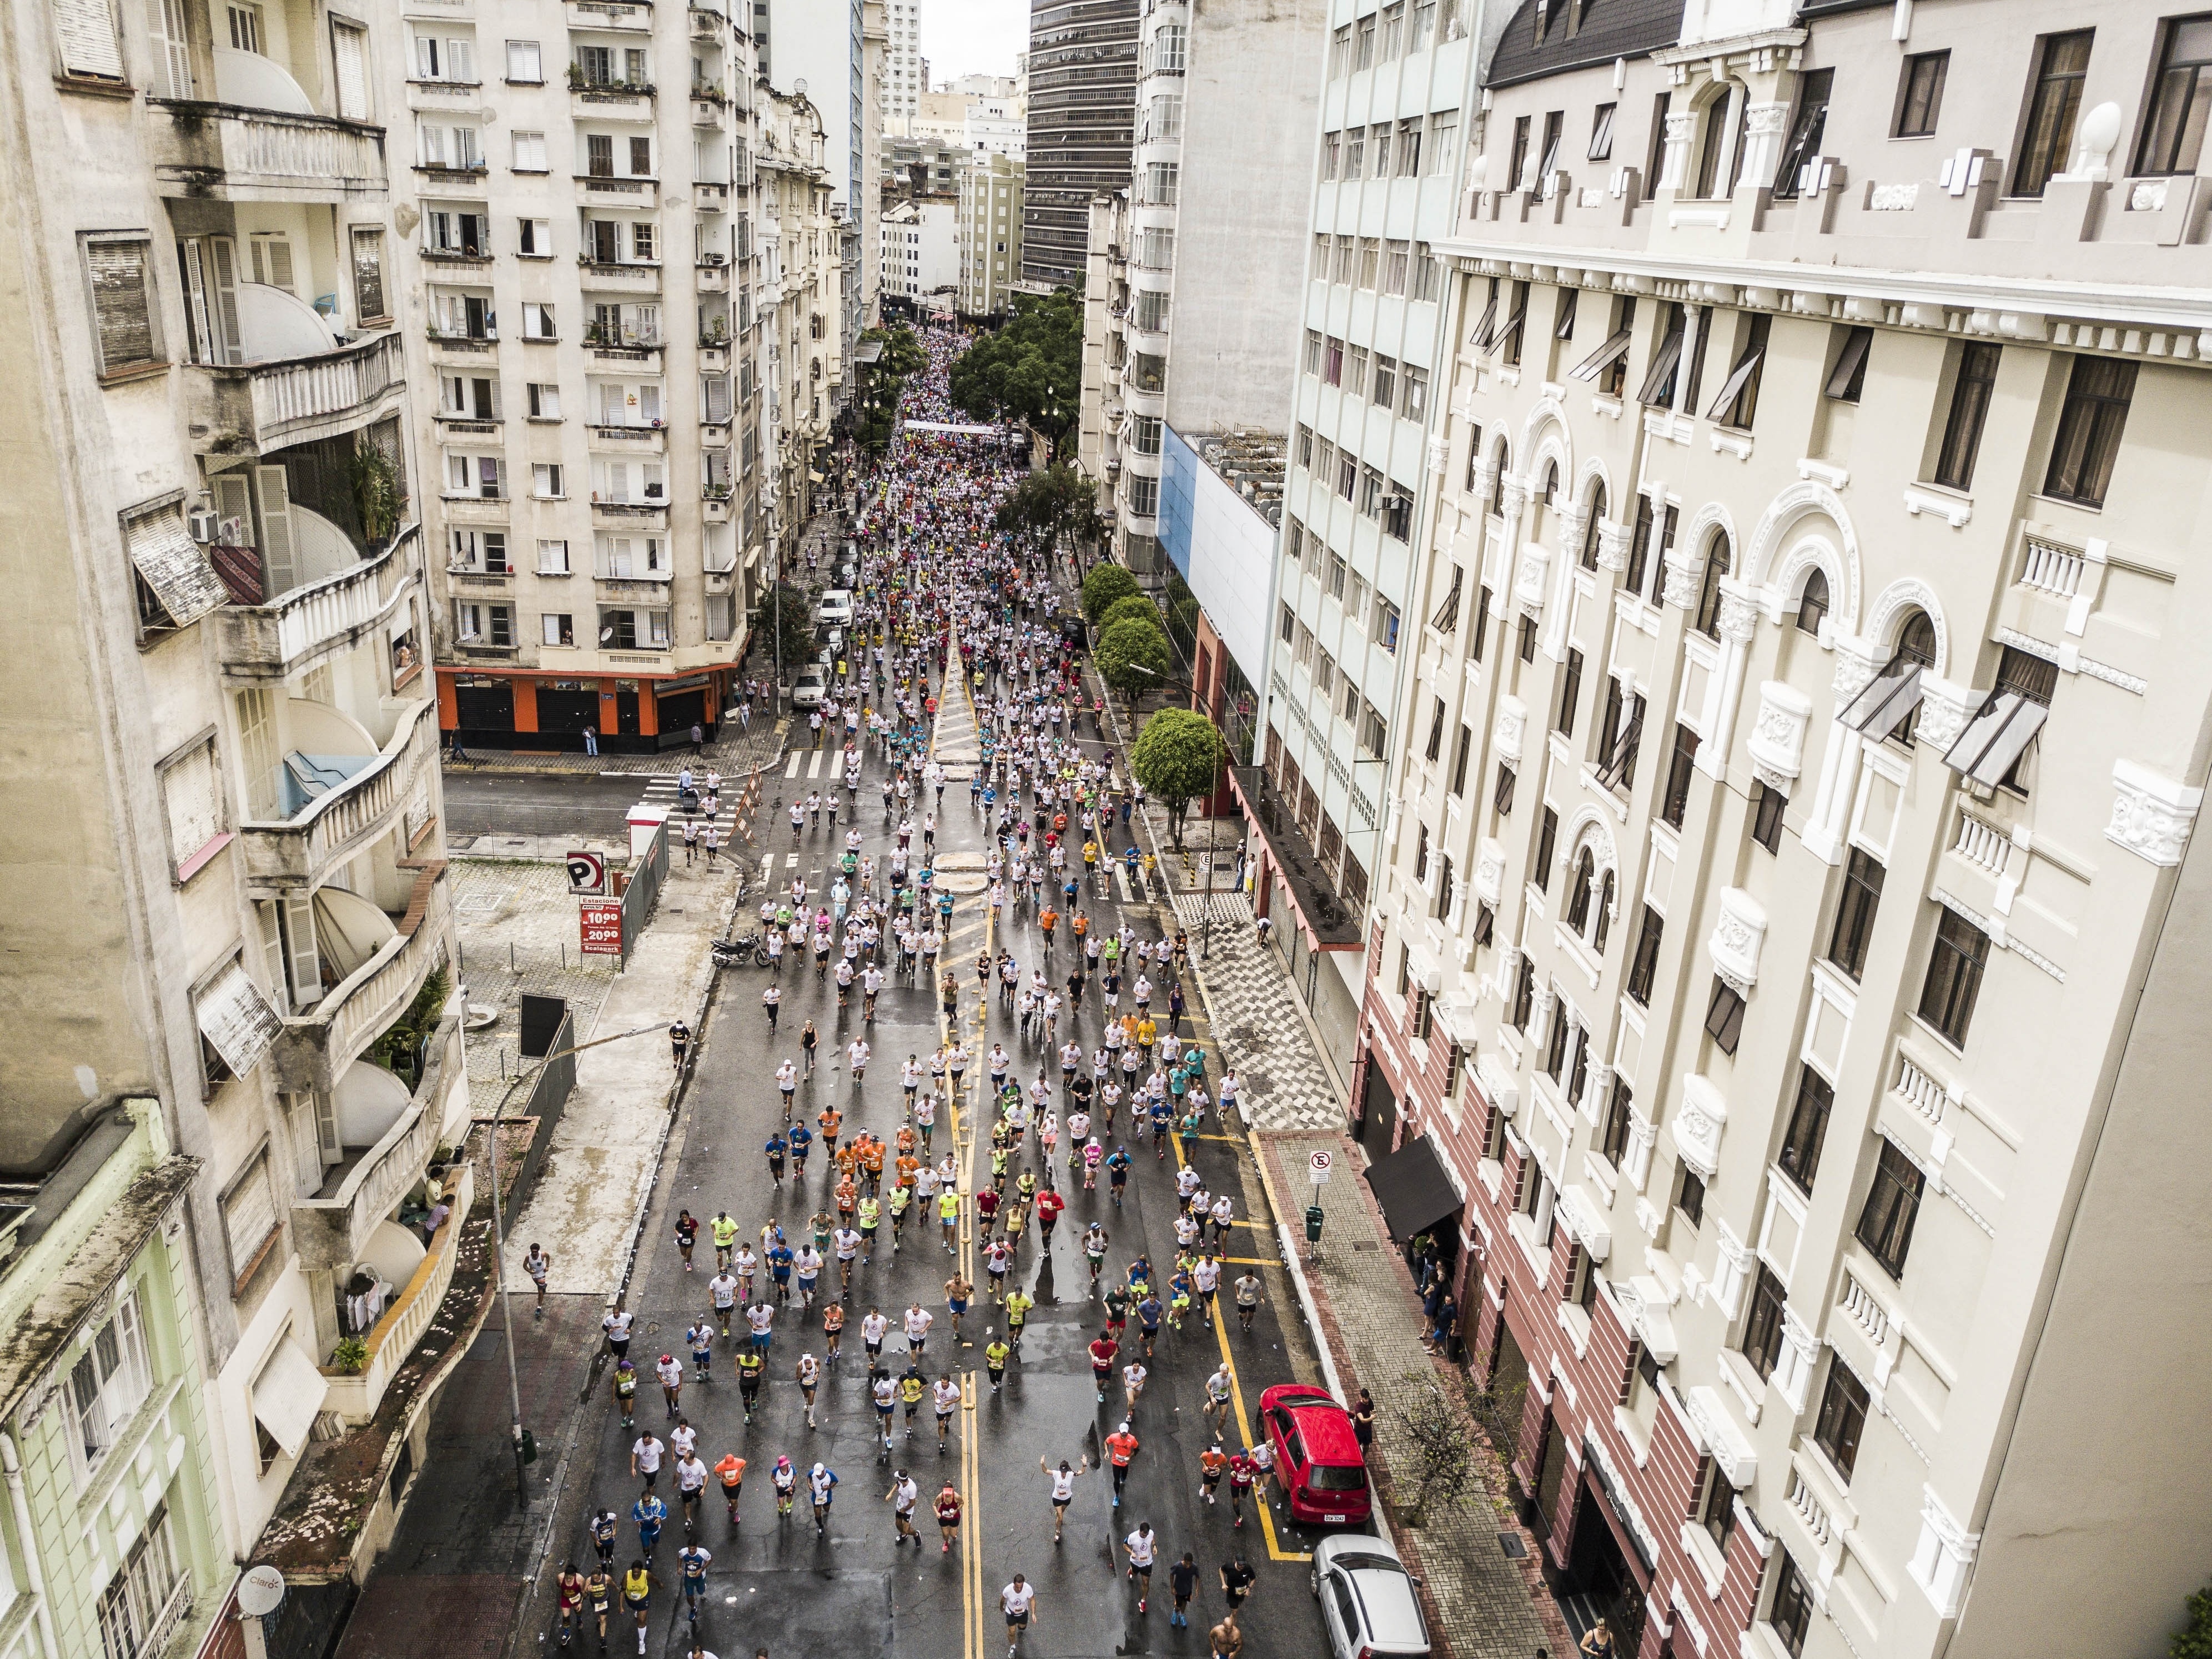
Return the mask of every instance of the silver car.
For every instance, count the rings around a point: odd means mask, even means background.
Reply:
[[[1426,1659],[1431,1647],[1419,1597],[1419,1581],[1410,1575],[1389,1537],[1345,1532],[1327,1536],[1315,1547],[1311,1585],[1321,1604],[1333,1659]]]

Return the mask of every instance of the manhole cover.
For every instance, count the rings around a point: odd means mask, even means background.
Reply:
[[[1370,1240],[1368,1241],[1355,1241],[1353,1247],[1356,1252],[1372,1252],[1378,1251],[1380,1248],[1379,1242]]]
[[[1502,1552],[1509,1558],[1522,1559],[1527,1555],[1526,1546],[1519,1534],[1515,1533],[1502,1533],[1498,1535]]]

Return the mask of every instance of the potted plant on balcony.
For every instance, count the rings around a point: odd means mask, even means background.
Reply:
[[[568,66],[568,81],[571,90],[582,90],[586,83],[584,71],[580,64],[572,61]]]
[[[391,456],[374,438],[364,433],[351,461],[351,482],[364,538],[373,550],[380,550],[387,544],[398,526],[406,502],[395,462]]]
[[[334,1347],[330,1369],[344,1375],[358,1375],[365,1370],[369,1358],[369,1350],[365,1340],[355,1334],[341,1339]]]

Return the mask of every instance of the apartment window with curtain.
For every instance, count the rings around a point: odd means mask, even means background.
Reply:
[[[2212,106],[2212,15],[2170,20],[2164,26],[2156,77],[2134,169],[2140,175],[2190,174],[2197,169],[2209,106]]]
[[[1856,1228],[1856,1236],[1892,1279],[1902,1279],[1925,1182],[1923,1172],[1893,1143],[1884,1138],[1872,1181]]]
[[[1992,343],[1972,342],[1961,345],[1934,483],[1962,491],[1970,489],[2000,357],[2000,348]]]
[[[1940,911],[1918,1008],[1919,1017],[1955,1048],[1963,1048],[1989,955],[1989,939],[1978,927],[1945,906]]]
[[[2017,197],[2040,198],[2051,177],[2069,163],[2094,38],[2094,29],[2045,36],[2039,43],[2011,193]]]
[[[1809,1197],[1818,1170],[1826,1125],[1834,1103],[1833,1086],[1808,1064],[1801,1066],[1799,1087],[1777,1161],[1779,1168]]]

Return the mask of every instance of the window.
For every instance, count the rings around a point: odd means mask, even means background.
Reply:
[[[265,1143],[250,1159],[222,1196],[221,1204],[232,1277],[241,1286],[280,1224]]]
[[[1753,842],[1770,854],[1778,854],[1787,797],[1784,793],[1760,781],[1754,785],[1751,836]]]
[[[1739,1045],[1746,1005],[1745,998],[1723,980],[1716,975],[1704,1027],[1722,1053],[1733,1057]]]
[[[518,222],[517,252],[524,257],[549,258],[552,257],[550,222],[539,220],[522,219]]]
[[[1583,653],[1570,647],[1562,675],[1556,718],[1556,728],[1561,736],[1571,738],[1575,727],[1584,660]]]
[[[1524,612],[1520,617],[1517,630],[1517,651],[1520,660],[1526,665],[1534,662],[1538,641],[1538,625],[1535,617]]]
[[[1398,411],[1404,417],[1418,422],[1425,420],[1429,388],[1428,371],[1407,364],[1403,372],[1401,396]]]
[[[1368,704],[1359,730],[1359,739],[1362,749],[1371,757],[1381,757],[1388,753],[1388,735],[1387,724],[1381,714],[1373,705]]]
[[[1647,571],[1650,562],[1651,542],[1655,522],[1650,497],[1639,493],[1623,584],[1626,591],[1641,595],[1644,590]]]
[[[2108,489],[2136,380],[2136,364],[2120,360],[2076,356],[2073,365],[2045,486],[2045,495],[2090,507],[2101,507]]]
[[[1619,679],[1608,678],[1607,703],[1599,740],[1600,761],[1594,775],[1601,787],[1610,789],[1633,788],[1645,701],[1640,694],[1624,694]]]
[[[1469,634],[1469,647],[1471,659],[1478,664],[1483,659],[1492,592],[1486,584],[1478,587],[1476,614]]]
[[[1814,1442],[1847,1482],[1853,1471],[1869,1407],[1869,1398],[1864,1387],[1850,1369],[1838,1359],[1832,1360],[1815,1425]]]
[[[1741,1352],[1762,1379],[1770,1377],[1780,1357],[1783,1338],[1783,1314],[1787,1291],[1771,1269],[1761,1263],[1753,1283]]]
[[[2059,172],[2069,158],[2080,107],[2094,30],[2082,30],[2043,37],[2037,51],[2037,64],[2011,193],[2022,197],[2041,197],[2051,177]]]
[[[1798,630],[1817,637],[1830,609],[1830,589],[1825,574],[1816,568],[1809,571],[1800,593],[1794,624]]]
[[[2212,108],[2212,86],[2205,80],[2205,71],[2212,67],[2212,15],[2171,20],[2165,26],[2156,83],[2138,149],[2135,173],[2153,175],[2189,174],[2197,168],[2209,106]]]
[[[1709,98],[1702,106],[1699,146],[1696,164],[1694,196],[1702,199],[1726,199],[1732,194],[1741,158],[1742,110],[1745,100],[1742,89],[1730,85]]]
[[[1456,797],[1464,798],[1467,769],[1471,751],[1473,733],[1471,727],[1463,723],[1460,726],[1455,746],[1450,792]]]
[[[149,260],[149,242],[143,237],[88,235],[81,238],[92,303],[99,374],[105,380],[152,368],[166,362],[160,337]]]
[[[1510,816],[1513,805],[1517,775],[1510,765],[1501,762],[1498,767],[1493,796],[1493,809],[1500,817]]]
[[[1701,1459],[1692,1509],[1693,1519],[1704,1528],[1724,1558],[1735,1525],[1735,1490],[1716,1459],[1709,1455]]]
[[[1777,1552],[1773,1595],[1765,1620],[1779,1642],[1793,1659],[1801,1659],[1814,1608],[1810,1589],[1786,1548]]]
[[[1919,1016],[1955,1047],[1963,1047],[1988,955],[1990,941],[1978,927],[1947,907],[1941,909],[1918,1008]]]
[[[1556,854],[1559,821],[1556,811],[1547,805],[1542,811],[1538,840],[1531,874],[1540,890],[1548,892],[1549,880]]]
[[[1607,1159],[1617,1166],[1624,1160],[1630,1141],[1632,1115],[1632,1090],[1625,1076],[1616,1072],[1599,1133],[1599,1150]]]
[[[510,40],[506,43],[507,69],[506,79],[512,84],[542,84],[544,78],[540,43],[534,40]]]
[[[1693,1227],[1701,1225],[1704,1203],[1706,1196],[1705,1179],[1686,1165],[1679,1166],[1674,1204]]]
[[[1670,406],[1674,404],[1678,368],[1684,346],[1685,314],[1680,304],[1668,302],[1662,314],[1658,342],[1654,348],[1647,376],[1640,389],[1638,402],[1649,405]]]
[[[537,544],[538,555],[537,573],[541,575],[566,575],[570,574],[569,549],[568,540],[562,539],[539,539]]]
[[[1445,704],[1441,697],[1432,698],[1432,719],[1425,750],[1425,759],[1432,764],[1440,758],[1443,734],[1446,719]]]
[[[1560,1080],[1565,1066],[1572,1024],[1569,1018],[1566,1005],[1559,1000],[1557,988],[1554,985],[1553,1007],[1549,1022],[1542,1069],[1555,1083]]]
[[[1538,174],[1540,180],[1547,179],[1557,170],[1559,158],[1559,152],[1564,133],[1565,111],[1552,111],[1546,113]]]
[[[1609,160],[1612,154],[1613,124],[1618,104],[1610,102],[1598,105],[1594,112],[1592,134],[1588,151],[1588,159],[1594,161]]]
[[[543,173],[549,171],[545,135],[541,131],[516,131],[512,133],[512,154],[511,170],[517,173]]]
[[[1377,598],[1374,609],[1374,618],[1370,631],[1374,641],[1387,651],[1395,653],[1398,646],[1401,617],[1396,606],[1390,602]]]
[[[1873,334],[1872,328],[1861,326],[1845,329],[1834,366],[1824,390],[1827,398],[1856,404],[1861,398]]]
[[[2001,350],[1995,343],[1975,342],[1962,345],[1934,482],[1945,487],[1962,490],[1970,489],[1979,442],[1990,399]]]
[[[1397,175],[1402,177],[1419,175],[1422,138],[1422,118],[1417,116],[1401,118],[1398,124],[1397,138]]]
[[[131,1547],[123,1565],[101,1593],[97,1608],[106,1659],[150,1659],[155,1640],[175,1628],[163,1620],[179,1589],[179,1570],[165,1502],[155,1508],[143,1533]]]
[[[1893,1143],[1885,1139],[1865,1203],[1856,1229],[1856,1236],[1891,1277],[1900,1279],[1909,1251],[1925,1178],[1919,1168]],[[1838,1464],[1848,1475],[1849,1465]]]
[[[552,341],[556,336],[554,308],[550,304],[525,301],[523,305],[523,333],[526,339]]]
[[[1899,100],[1892,136],[1899,138],[1933,137],[1936,129],[1943,88],[1948,72],[1948,50],[1907,56],[1902,67]]]
[[[1586,931],[1595,884],[1595,860],[1589,850],[1586,848],[1577,858],[1565,916],[1566,925],[1578,934]]]
[[[1808,161],[1820,152],[1834,80],[1833,69],[1822,69],[1807,72],[1802,77],[1795,118],[1771,186],[1776,198],[1793,198],[1798,194],[1802,174]]]
[[[1525,1035],[1533,1012],[1534,988],[1533,959],[1524,951],[1520,955],[1516,985],[1510,1018],[1514,1027]]]
[[[1808,1064],[1802,1067],[1799,1089],[1778,1158],[1778,1166],[1809,1196],[1816,1176],[1826,1129],[1833,1103],[1833,1087]]]
[[[52,10],[63,74],[69,77],[120,83],[126,79],[113,12],[106,0],[55,0]],[[258,12],[246,11],[247,17],[258,25]],[[233,7],[234,20],[245,9]],[[190,97],[189,90],[175,94]],[[240,50],[258,50],[258,46]]]
[[[1671,92],[1662,91],[1654,94],[1652,113],[1647,142],[1647,162],[1642,183],[1644,193],[1648,196],[1656,191],[1663,175],[1666,148],[1666,126],[1671,104]]]
[[[356,316],[362,322],[386,320],[389,317],[384,276],[384,231],[372,228],[356,228],[350,232]]]
[[[538,463],[533,465],[533,495],[541,499],[560,499],[565,497],[563,468],[561,464]]]
[[[1682,827],[1693,775],[1695,757],[1701,742],[1698,734],[1679,721],[1674,729],[1673,749],[1661,805],[1661,817],[1669,826],[1678,830]]]
[[[1863,974],[1868,946],[1886,872],[1883,866],[1862,849],[1853,848],[1847,860],[1841,896],[1827,952],[1828,959],[1856,982]]]
[[[95,1470],[151,1391],[153,1380],[135,1295],[121,1298],[113,1316],[99,1328],[85,1352],[70,1371],[64,1395],[70,1420],[72,1455],[82,1475]]]
[[[1516,118],[1508,167],[1504,184],[1506,191],[1511,191],[1523,189],[1523,177],[1530,148],[1532,116],[1523,115]]]
[[[1397,383],[1397,366],[1395,358],[1377,353],[1373,359],[1373,373],[1369,392],[1370,400],[1387,410],[1395,404]]]
[[[1707,416],[1730,428],[1748,431],[1753,425],[1759,388],[1763,359],[1768,345],[1771,318],[1762,312],[1751,316],[1742,350],[1720,393],[1707,411]]]

